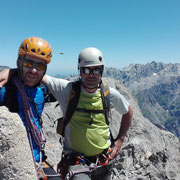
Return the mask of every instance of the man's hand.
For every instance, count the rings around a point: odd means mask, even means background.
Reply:
[[[0,73],[0,88],[1,88],[8,82],[10,75],[10,69],[7,68],[7,69],[2,70]]]
[[[112,151],[110,155],[112,159],[116,157],[118,155],[121,148],[127,132],[131,124],[132,119],[133,115],[133,111],[130,105],[128,108],[129,109],[127,113],[122,116],[121,124],[119,133],[117,137],[117,141],[116,139],[113,149],[112,147]]]
[[[123,140],[119,139],[116,141],[115,140],[115,144],[113,148],[112,147],[112,151],[110,155],[111,159],[114,159],[116,156],[117,158],[117,156],[119,153],[123,143]]]

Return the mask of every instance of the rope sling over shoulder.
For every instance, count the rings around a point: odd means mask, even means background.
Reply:
[[[37,145],[39,145],[41,152],[44,149],[45,145],[45,138],[44,133],[42,127],[40,131],[39,131],[35,121],[33,113],[29,103],[28,98],[24,89],[24,85],[19,78],[15,77],[12,78],[13,82],[16,86],[20,93],[22,101],[24,114],[25,114],[25,118],[27,125],[27,129],[28,133],[30,133],[35,141]]]
[[[60,175],[55,172],[50,165],[46,162],[42,162],[42,151],[44,150],[45,146],[46,139],[45,138],[43,129],[41,127],[41,130],[39,131],[35,121],[34,117],[29,101],[31,101],[33,105],[34,105],[39,118],[40,118],[40,121],[42,121],[35,103],[28,97],[24,89],[24,85],[20,79],[16,77],[12,77],[12,80],[13,82],[16,86],[20,93],[22,101],[24,114],[25,114],[25,119],[27,126],[27,133],[29,141],[32,154],[34,163],[35,166],[38,179],[47,180],[49,176],[52,180],[58,179],[56,180],[60,179]],[[40,149],[40,161],[38,164],[35,160],[33,153],[32,137]],[[43,123],[41,122],[40,122],[41,124]],[[49,173],[51,174],[46,174]]]

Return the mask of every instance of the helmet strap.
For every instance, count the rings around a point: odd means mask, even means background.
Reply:
[[[26,56],[24,55],[20,56],[19,56],[17,60],[18,76],[20,77],[20,79],[24,81],[23,76],[23,70],[22,59]]]

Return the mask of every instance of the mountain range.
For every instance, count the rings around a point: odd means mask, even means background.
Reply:
[[[143,64],[130,64],[129,66],[122,69],[118,69],[110,67],[106,68],[103,75],[105,77],[109,77],[122,82],[136,99],[144,117],[148,118],[151,122],[162,129],[166,129],[171,132],[179,138],[180,138],[180,63],[173,64],[169,63],[170,64],[164,64],[166,63],[152,61],[151,63]],[[59,75],[55,76],[59,78],[59,77],[67,79],[72,79],[76,75],[65,76]],[[6,67],[0,66],[0,70]]]
[[[132,64],[125,68],[121,70],[114,68],[105,68],[104,77],[110,77],[117,80],[121,81],[128,88],[131,93],[136,99],[144,117],[146,117],[154,124],[160,127],[168,130],[173,133],[180,138],[180,64],[165,64],[160,62],[158,63],[154,61],[145,65],[139,64]]]

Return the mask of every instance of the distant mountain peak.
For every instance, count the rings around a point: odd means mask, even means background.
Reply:
[[[166,63],[152,61],[151,63],[143,64],[131,64],[127,67],[123,68],[123,70],[119,70],[115,68],[106,68],[104,74],[105,77],[110,77],[120,81],[125,84],[137,100],[143,114],[146,117],[152,122],[160,125],[166,127],[170,131],[180,138],[180,95],[180,63],[171,64],[173,63],[164,64]]]

